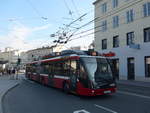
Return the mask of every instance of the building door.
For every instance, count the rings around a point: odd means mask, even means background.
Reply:
[[[113,74],[116,79],[119,79],[119,59],[113,59],[112,62],[112,70]]]
[[[128,80],[134,80],[135,78],[135,70],[134,67],[135,69],[134,64],[135,63],[134,58],[129,58],[127,59],[128,73]]]
[[[145,77],[150,77],[150,55],[149,57],[145,57]]]

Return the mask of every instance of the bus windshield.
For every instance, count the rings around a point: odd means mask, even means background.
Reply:
[[[111,79],[112,81],[112,73],[109,65],[106,59],[104,58],[87,57],[86,57],[82,57],[84,58],[81,58],[83,64],[88,74],[90,80],[97,83],[103,81],[107,82],[107,81]]]

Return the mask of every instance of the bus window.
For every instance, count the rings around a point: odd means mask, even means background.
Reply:
[[[64,60],[63,68],[63,72],[64,76],[69,76],[70,74],[70,60],[66,60],[65,62]]]
[[[36,64],[31,64],[31,73],[36,73]]]
[[[27,64],[26,67],[26,73],[31,72],[31,68],[30,64]]]
[[[76,74],[77,66],[77,61],[73,60],[71,62],[70,70],[70,74],[74,74],[75,75]]]
[[[40,68],[41,66],[40,70],[40,73],[43,74],[52,74],[53,64],[49,62],[43,62],[45,63],[41,63]]]
[[[44,65],[42,70],[40,71],[43,71],[44,74],[48,74],[49,72],[49,65],[47,64],[45,65]]]
[[[53,74],[53,64],[50,63],[49,65],[49,69],[48,70],[49,74]]]
[[[55,64],[54,62],[53,68],[54,74],[58,75],[62,75],[63,73],[63,63],[61,62],[56,62]]]

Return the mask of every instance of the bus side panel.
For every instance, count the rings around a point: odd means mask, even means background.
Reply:
[[[32,80],[37,81],[37,79],[36,74],[32,74]]]
[[[48,85],[48,76],[44,76],[43,79],[44,77],[43,81],[44,85]]]
[[[30,72],[26,72],[25,77],[29,79],[30,79]]]
[[[31,72],[30,77],[31,78],[29,79],[34,80],[33,74]]]
[[[55,78],[53,79],[54,83],[54,87],[62,89],[63,87],[63,85],[64,79],[60,78]]]
[[[31,77],[33,81],[34,80],[35,82],[36,79],[34,74],[32,73]]]
[[[46,85],[48,85],[48,76],[40,75],[40,83]]]
[[[28,73],[27,78],[31,79],[31,73]]]
[[[87,88],[83,88],[85,87],[79,82],[77,84],[77,94],[81,95],[90,96],[92,95],[92,93],[91,89]]]

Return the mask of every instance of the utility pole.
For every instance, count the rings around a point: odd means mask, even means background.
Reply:
[[[17,66],[17,70],[16,79],[18,79],[19,66],[21,62],[21,59],[19,57],[19,53],[18,53]]]

